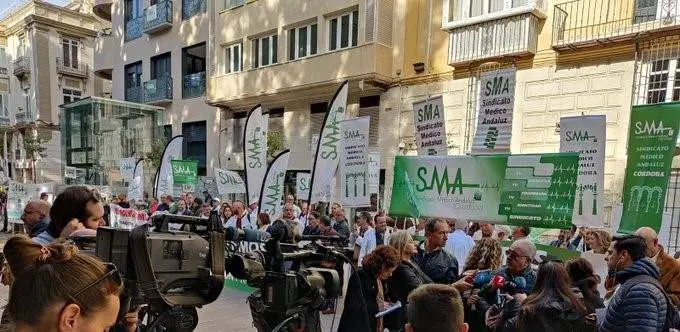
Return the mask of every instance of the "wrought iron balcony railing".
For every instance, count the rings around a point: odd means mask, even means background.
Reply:
[[[143,22],[143,18],[139,17],[125,22],[125,41],[133,40],[141,37],[142,35]]]
[[[162,104],[171,102],[173,97],[172,88],[173,90],[172,80],[172,76],[163,76],[158,78],[144,82],[144,102],[148,104]]]
[[[183,81],[182,98],[191,98],[205,95],[206,89],[206,72],[200,72],[192,74],[186,75],[183,77]]]
[[[680,29],[680,9],[678,5],[680,0],[575,0],[554,5],[554,15],[552,39],[553,48],[557,50],[574,49],[574,48],[595,46],[607,43],[629,41],[643,33],[675,29]]]
[[[13,74],[18,77],[21,77],[29,73],[30,73],[30,58],[26,56],[19,56],[18,58],[13,61]]]
[[[161,1],[144,9],[144,33],[151,34],[162,31],[171,27],[172,27],[173,17],[173,3],[169,0]]]
[[[207,11],[207,0],[182,0],[182,18],[187,19],[199,13],[203,13]]]
[[[143,88],[140,84],[140,86],[131,87],[126,89],[125,92],[125,100],[131,102],[142,103],[143,101]]]
[[[89,73],[89,66],[83,62],[75,60],[71,60],[70,63],[65,61],[62,58],[58,57],[56,59],[57,65],[57,69],[58,73],[63,74],[80,77],[87,77]]]

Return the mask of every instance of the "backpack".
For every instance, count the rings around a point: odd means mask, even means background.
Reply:
[[[672,329],[680,330],[680,315],[671,300],[668,296],[663,287],[657,279],[648,275],[640,275],[633,277],[626,282],[619,291],[622,294],[626,294],[631,287],[640,283],[647,283],[653,285],[659,289],[664,296],[666,300],[667,304],[666,321],[664,325],[663,331],[668,331]]]

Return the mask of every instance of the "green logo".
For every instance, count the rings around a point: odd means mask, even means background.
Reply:
[[[344,108],[339,106],[337,112],[333,112],[329,115],[333,117],[328,124],[326,128],[325,135],[323,138],[324,141],[322,145],[323,150],[322,150],[320,155],[322,159],[338,159],[338,143],[340,139],[341,132],[337,118],[339,114],[344,114]]]
[[[248,150],[248,156],[251,160],[248,165],[249,168],[258,168],[263,166],[263,163],[260,157],[262,150],[262,146],[260,143],[260,135],[261,129],[260,127],[256,127],[251,139],[247,141],[252,145]]]
[[[416,190],[419,192],[423,192],[428,190],[432,190],[436,187],[437,192],[441,195],[444,189],[446,195],[455,194],[457,189],[459,195],[463,195],[463,188],[479,188],[480,184],[463,184],[461,168],[457,168],[455,177],[452,182],[449,177],[448,167],[445,167],[443,172],[440,176],[436,165],[430,173],[427,167],[419,167],[417,171],[418,180],[422,183],[416,185]],[[429,173],[431,174],[429,181],[425,178]]]

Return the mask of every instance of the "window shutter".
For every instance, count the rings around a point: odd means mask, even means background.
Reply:
[[[369,147],[378,147],[379,133],[379,108],[380,96],[371,96],[369,97],[364,97],[360,98],[360,106],[358,114],[359,117],[363,117],[366,116],[370,117],[369,134]]]
[[[379,0],[378,7],[379,18],[377,26],[377,42],[383,45],[388,47],[392,47],[393,24],[394,10],[394,0]]]
[[[373,42],[375,37],[375,24],[376,2],[378,0],[366,0],[365,24],[365,42]]]

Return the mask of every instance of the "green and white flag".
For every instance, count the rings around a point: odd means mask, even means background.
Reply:
[[[370,194],[368,188],[368,137],[369,133],[370,117],[359,117],[342,121],[343,138],[341,147],[340,174],[340,185],[341,191],[340,202],[347,207],[363,207],[370,206]]]
[[[172,173],[173,177],[173,185],[195,185],[197,181],[197,168],[198,162],[194,160],[171,160]]]
[[[603,206],[604,192],[604,168],[606,133],[606,115],[586,115],[588,116],[564,117],[560,119],[560,152],[574,152],[579,153],[580,157],[574,213],[572,221],[576,226],[595,227],[601,228],[604,224],[604,210]]]
[[[236,194],[246,194],[246,187],[244,182],[241,178],[237,172],[215,168],[214,170],[217,187],[217,191],[219,195]]]
[[[263,212],[268,214],[273,221],[281,217],[282,213],[285,177],[289,162],[290,150],[287,149],[277,155],[268,168],[262,185],[258,214]]]
[[[457,218],[471,220],[487,221],[493,223],[549,228],[570,228],[571,224],[579,157],[574,153],[561,153],[557,154],[523,155],[456,156],[397,156],[395,160],[392,194],[389,214],[397,216],[412,216],[416,214],[426,217]]]
[[[183,136],[179,135],[174,137],[166,144],[161,160],[161,162],[155,176],[153,196],[155,197],[159,197],[163,195],[173,195],[174,188],[172,172],[170,161],[174,159],[178,159],[182,157]]]
[[[661,225],[668,182],[680,124],[680,102],[637,106],[632,107],[628,143],[628,154],[623,193],[623,209],[618,233],[631,233],[641,227],[646,226],[654,228],[658,233]]]
[[[311,174],[310,173],[298,172],[296,175],[296,191],[297,197],[303,199],[309,197],[309,186]]]
[[[243,136],[245,178],[248,203],[258,200],[260,196],[260,192],[267,168],[267,141],[268,123],[269,119],[268,114],[262,112],[261,106],[257,104],[249,113],[246,122]]]

